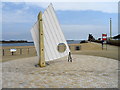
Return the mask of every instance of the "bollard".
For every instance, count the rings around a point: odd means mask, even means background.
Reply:
[[[4,48],[3,50],[3,57],[4,55]]]
[[[58,47],[58,52],[59,50],[59,45]]]
[[[13,56],[14,54],[14,52],[10,52],[12,53]]]
[[[28,49],[28,55],[29,53],[29,47]]]
[[[22,49],[20,49],[20,54],[22,54]]]

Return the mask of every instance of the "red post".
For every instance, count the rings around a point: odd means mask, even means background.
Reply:
[[[107,49],[107,34],[102,34],[102,50],[103,48],[103,44],[105,40],[106,42],[106,51]]]

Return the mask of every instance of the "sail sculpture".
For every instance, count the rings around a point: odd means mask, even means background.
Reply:
[[[60,26],[56,15],[53,7],[51,3],[46,10],[45,10],[43,14],[42,13],[39,15],[42,15],[40,20],[42,20],[40,21],[39,22],[39,18],[38,20],[34,25],[31,30],[32,37],[34,42],[37,53],[37,54],[39,57],[39,59],[43,57],[44,57],[45,61],[49,61],[58,59],[59,58],[63,57],[69,54],[70,51],[64,36]],[[59,52],[57,49],[57,48],[60,43],[64,43],[66,46],[66,50],[63,52]],[[44,51],[44,55],[42,56],[40,52],[40,48],[43,47],[39,45],[41,45],[40,42],[42,43],[43,43],[44,47],[43,45]],[[42,34],[38,33],[43,29],[43,38],[43,42],[41,42],[41,39],[42,37],[39,36],[42,35]],[[42,21],[42,23],[40,23],[40,22]]]

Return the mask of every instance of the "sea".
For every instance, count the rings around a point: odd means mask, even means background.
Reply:
[[[6,43],[0,44],[0,46],[34,46],[34,43],[33,42],[29,43],[31,42],[27,43]],[[70,44],[78,44],[83,40],[67,40],[67,43]]]

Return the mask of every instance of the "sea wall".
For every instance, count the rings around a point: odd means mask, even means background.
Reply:
[[[7,47],[6,46],[2,47],[2,49],[0,49],[2,53],[2,56],[9,56],[14,55],[12,56],[17,55],[33,55],[31,56],[36,55],[37,55],[36,51],[34,46],[11,46]],[[96,43],[89,42],[89,43],[74,44],[68,44],[69,48],[70,48],[71,52],[77,52],[83,50],[101,50],[101,43],[100,45]],[[61,45],[60,45],[59,49],[57,48],[55,48],[59,50],[57,51],[61,51],[60,52],[65,50],[66,47]],[[16,52],[12,53],[11,51],[10,53],[10,49],[16,49]]]
[[[107,43],[113,45],[120,46],[120,40],[108,40]]]
[[[107,44],[118,46],[120,46],[120,40],[115,40],[111,39],[113,40],[107,40]],[[96,40],[93,42],[102,43],[102,41],[100,40]]]

